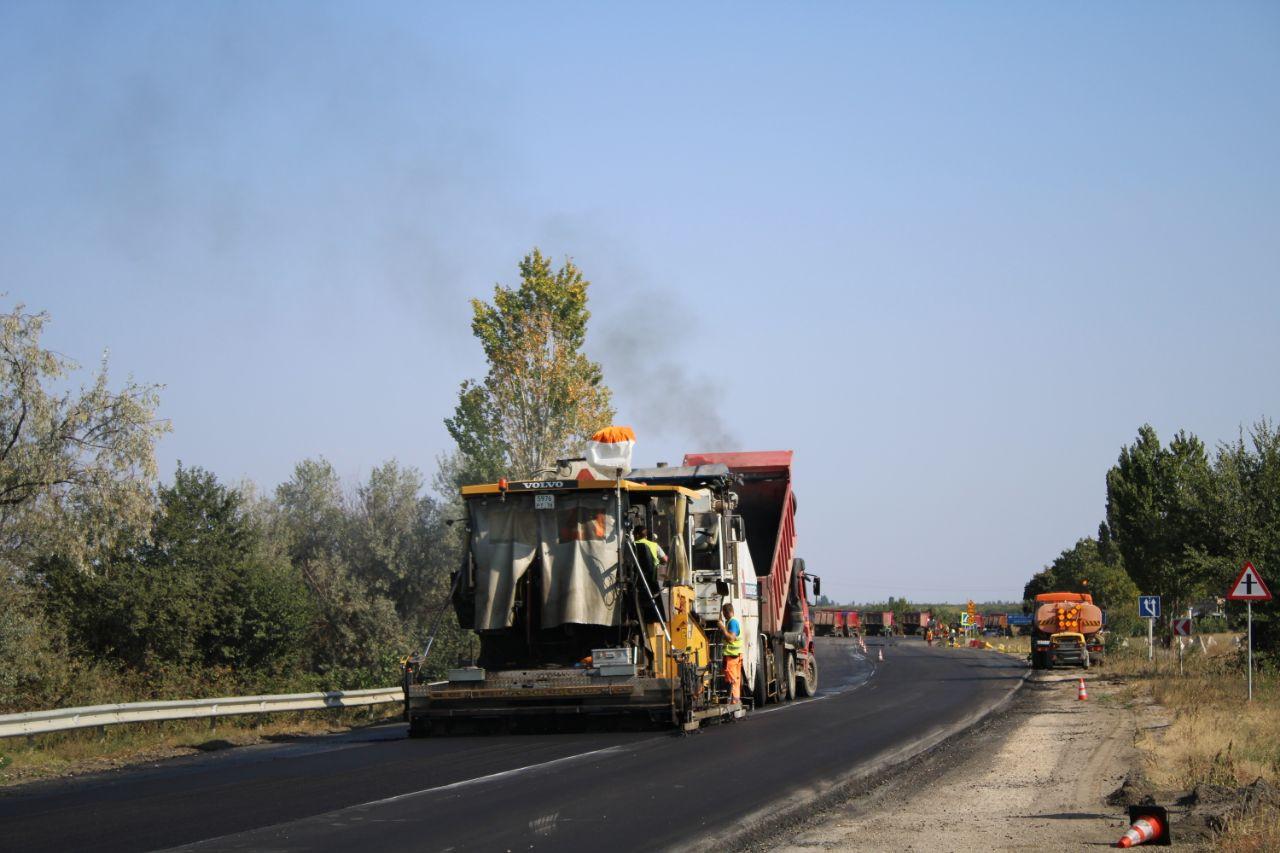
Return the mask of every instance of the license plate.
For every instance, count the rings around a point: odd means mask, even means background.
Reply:
[[[537,494],[535,497],[535,509],[555,509],[555,495],[551,494]]]

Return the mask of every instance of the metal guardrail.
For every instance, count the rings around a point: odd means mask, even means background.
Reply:
[[[128,703],[48,710],[6,715],[0,715],[0,738],[135,722],[207,718],[247,714],[348,708],[404,701],[403,686],[345,691]]]

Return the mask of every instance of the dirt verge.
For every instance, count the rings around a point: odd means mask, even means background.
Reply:
[[[1089,701],[1077,700],[1077,676],[1059,674],[1035,674],[1007,710],[874,789],[830,809],[786,837],[774,838],[764,849],[801,852],[816,849],[962,850],[1072,850],[1113,844],[1128,826],[1124,810],[1107,804],[1106,797],[1120,785],[1135,761],[1134,744],[1139,718],[1113,699],[1117,689],[1103,681],[1088,681]]]

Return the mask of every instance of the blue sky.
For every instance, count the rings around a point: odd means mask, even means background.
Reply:
[[[640,461],[675,460],[688,449],[796,449],[800,552],[839,599],[1017,597],[1026,578],[1101,520],[1106,469],[1144,421],[1166,435],[1183,427],[1213,443],[1279,408],[1280,310],[1280,7],[1270,3],[705,4],[602,9],[601,4],[35,4],[0,6],[0,291],[52,314],[47,344],[90,366],[108,349],[114,375],[164,384],[162,411],[175,428],[159,449],[166,473],[178,460],[273,488],[305,456],[324,455],[351,479],[391,456],[430,472],[449,441],[443,427],[461,380],[483,372],[466,301],[515,280],[516,261],[533,246],[575,260],[593,282],[590,353],[604,363],[622,421],[638,428]]]

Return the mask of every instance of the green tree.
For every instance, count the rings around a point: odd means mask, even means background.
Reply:
[[[120,391],[111,390],[105,360],[91,383],[76,390],[61,390],[78,365],[41,346],[40,339],[49,315],[27,313],[20,304],[0,318],[0,553],[0,572],[18,573],[37,555],[59,552],[81,565],[118,542],[132,538],[148,524],[152,510],[150,486],[155,476],[154,442],[169,427],[156,420],[157,387],[127,382]]]
[[[395,529],[397,511],[405,508],[404,484],[414,484],[416,475],[401,476],[398,468],[384,466],[364,492],[367,500],[364,517],[344,495],[340,479],[327,460],[305,460],[296,466],[293,478],[278,487],[274,532],[308,587],[313,604],[313,618],[307,641],[307,669],[322,676],[330,686],[357,686],[381,682],[394,674],[398,657],[414,645],[388,593],[411,573],[406,567],[418,545],[406,543]],[[409,526],[417,523],[411,506]]]
[[[1143,425],[1134,444],[1123,448],[1116,465],[1107,472],[1106,527],[1128,573],[1143,593],[1163,595],[1171,612],[1208,590],[1212,579],[1209,557],[1222,547],[1212,520],[1214,486],[1213,475],[1203,443],[1193,435],[1181,431],[1163,448],[1153,428]]]
[[[262,532],[244,510],[242,494],[223,485],[207,470],[179,466],[173,484],[158,489],[158,509],[148,538],[122,548],[100,562],[95,573],[80,572],[66,558],[54,557],[41,562],[38,575],[48,613],[65,627],[75,646],[143,672],[158,666],[223,667],[243,672],[279,672],[298,661],[310,620],[310,605],[304,584],[290,566],[263,549]]]
[[[1108,628],[1114,633],[1121,636],[1132,634],[1139,624],[1136,612],[1137,586],[1119,563],[1105,559],[1097,539],[1088,537],[1080,539],[1072,548],[1063,551],[1047,571],[1052,581],[1052,588],[1039,591],[1089,592],[1099,607],[1106,611]]]
[[[482,383],[469,380],[462,384],[454,416],[446,420],[447,429],[456,442],[460,458],[455,465],[458,477],[474,480],[491,479],[506,471],[524,478],[553,467],[557,459],[577,455],[583,441],[598,429],[609,424],[614,414],[600,366],[582,353],[590,313],[587,308],[589,282],[569,259],[557,269],[536,247],[519,265],[521,284],[515,289],[496,284],[492,303],[474,299],[472,330],[484,350],[489,369]]]
[[[1220,532],[1222,547],[1219,555],[1206,556],[1204,571],[1212,577],[1210,590],[1220,597],[1235,578],[1244,562],[1249,561],[1271,582],[1272,592],[1276,592],[1276,577],[1280,572],[1280,432],[1272,422],[1264,418],[1252,426],[1246,436],[1243,431],[1235,441],[1221,445],[1215,458],[1215,520]],[[1261,620],[1261,626],[1255,625],[1255,647],[1276,662],[1280,662],[1280,629],[1275,628],[1280,614],[1280,603],[1275,600],[1253,606],[1255,618]],[[1232,616],[1238,622],[1241,617],[1238,606]]]

